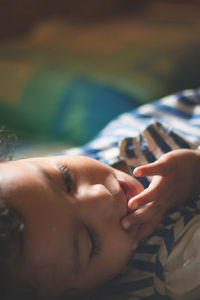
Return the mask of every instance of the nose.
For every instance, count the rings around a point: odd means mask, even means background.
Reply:
[[[94,184],[92,185],[88,185],[84,186],[80,192],[79,197],[80,204],[84,210],[85,211],[89,214],[96,215],[96,217],[100,217],[105,219],[110,217],[112,215],[113,209],[113,197],[110,191],[102,184]]]

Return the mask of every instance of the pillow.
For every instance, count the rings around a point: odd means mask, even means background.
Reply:
[[[36,64],[30,63],[12,61],[0,62],[1,77],[0,90],[0,116],[1,124],[13,131],[23,140],[46,140],[61,141],[78,145],[84,143],[92,138],[113,118],[120,113],[131,109],[140,104],[134,96],[116,89],[103,82],[97,81],[85,76],[77,75],[73,72],[70,73],[67,68],[46,64],[37,66]]]

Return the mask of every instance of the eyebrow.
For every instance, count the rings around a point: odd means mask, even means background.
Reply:
[[[73,250],[73,259],[74,273],[77,274],[79,273],[81,264],[80,261],[80,250],[78,238],[78,234],[77,230],[74,232],[72,244]],[[32,162],[33,165],[37,167],[37,168],[44,177],[52,184],[57,188],[55,181],[41,164],[37,162]],[[59,168],[58,168],[62,177],[63,177],[63,175]]]

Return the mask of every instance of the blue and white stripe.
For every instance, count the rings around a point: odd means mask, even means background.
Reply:
[[[150,104],[145,105],[126,113],[124,113],[111,122],[99,133],[95,139],[81,147],[64,151],[58,154],[67,155],[86,155],[92,157],[110,165],[121,160],[120,151],[118,145],[122,138],[138,136],[147,126],[154,122],[164,123],[164,124],[174,128],[176,132],[187,138],[189,142],[193,143],[198,147],[200,143],[200,89],[196,90],[187,90],[161,99]]]

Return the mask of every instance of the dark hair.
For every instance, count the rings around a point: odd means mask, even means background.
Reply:
[[[14,285],[15,287],[15,281],[12,274],[12,265],[19,261],[23,259],[24,231],[24,218],[17,209],[11,206],[5,197],[0,194],[0,300],[6,300],[17,299],[15,292]],[[12,159],[12,154],[14,145],[16,141],[16,136],[8,130],[1,128],[0,131],[0,162],[8,161]]]
[[[22,215],[13,207],[8,204],[7,201],[0,200],[0,299],[5,300],[16,299],[13,294],[14,288],[14,280],[12,274],[12,265],[18,261],[22,260],[23,256],[24,232],[24,221]]]
[[[13,156],[15,145],[16,147],[17,137],[14,133],[13,133],[6,129],[1,127],[0,130],[0,162],[5,161],[11,160]]]

